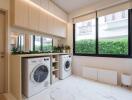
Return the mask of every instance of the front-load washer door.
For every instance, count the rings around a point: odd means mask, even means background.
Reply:
[[[64,69],[65,71],[69,71],[71,68],[71,62],[67,60],[65,63]]]
[[[31,74],[31,80],[35,83],[40,83],[44,82],[47,78],[49,73],[48,67],[44,65],[39,65],[35,68],[34,68]]]

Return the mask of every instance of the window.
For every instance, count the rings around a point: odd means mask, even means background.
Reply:
[[[31,51],[35,51],[34,45],[36,45],[34,43],[35,35],[30,35],[30,49]]]
[[[109,13],[105,11],[105,14],[104,11],[98,14],[98,12],[96,12],[96,18],[89,19],[84,21],[76,22],[75,23],[73,27],[74,28],[73,44],[74,46],[73,51],[74,55],[83,55],[83,56],[87,55],[96,56],[121,57],[128,57],[132,56],[132,46],[131,48],[132,40],[132,31],[131,26],[132,28],[132,22],[129,20],[132,20],[132,9],[128,10],[116,11],[115,12]]]
[[[99,40],[98,42],[99,54],[105,54],[120,55],[128,55],[128,17],[124,19],[124,18],[121,17],[121,15],[123,12],[127,12],[126,15],[127,17],[128,15],[128,10],[124,11],[123,11],[112,14],[110,14],[115,16],[115,19],[112,21],[108,23],[107,23],[104,21],[106,16],[107,16],[109,15],[99,17],[98,20],[98,36]]]
[[[35,51],[41,51],[41,36],[37,36],[36,34],[35,39]]]
[[[92,19],[87,21],[76,23],[75,31],[76,29],[75,42],[76,40],[75,45],[75,51],[76,53],[80,53],[87,54],[85,53],[91,54],[95,54],[96,52],[96,40],[95,42],[96,34],[95,30],[96,24],[95,19]]]
[[[17,38],[17,47],[18,51],[24,51],[24,34],[19,34]]]
[[[52,44],[53,46],[52,39],[50,38],[42,37],[43,41],[42,42],[42,50],[46,52],[52,51]]]
[[[31,45],[31,51],[38,51],[47,52],[51,52],[52,51],[53,43],[53,39],[52,38],[48,38],[43,36],[35,35],[31,35],[31,39],[30,44],[31,42],[30,47]]]

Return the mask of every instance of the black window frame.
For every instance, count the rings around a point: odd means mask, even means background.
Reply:
[[[43,51],[43,37],[45,37],[40,35],[41,38],[40,43],[41,43],[40,46],[40,51]],[[33,51],[37,51],[35,49],[35,37],[39,35],[33,35]],[[53,47],[53,38],[51,38],[52,40],[52,49]]]
[[[101,57],[108,57],[123,58],[132,58],[132,9],[128,9],[128,55],[123,55],[119,54],[117,55],[113,54],[115,55],[109,54],[99,54],[99,52],[98,47],[99,49],[98,42],[99,42],[98,37],[99,39],[98,34],[98,23],[97,10],[96,13],[96,53],[94,54],[90,54],[76,53],[75,50],[75,38],[76,32],[75,27],[76,27],[74,23],[73,26],[73,55],[76,56],[86,56]]]

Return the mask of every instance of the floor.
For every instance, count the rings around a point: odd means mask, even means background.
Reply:
[[[130,90],[123,88],[115,86],[113,86],[96,82],[88,80],[75,76],[72,76],[64,80],[56,82],[55,84],[50,87],[39,94],[34,96],[29,99],[24,99],[27,100],[132,100],[132,90]]]

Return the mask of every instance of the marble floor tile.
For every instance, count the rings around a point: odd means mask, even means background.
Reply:
[[[87,80],[76,76],[72,76],[64,80],[59,81],[54,84],[48,88],[46,89],[42,92],[30,98],[24,100],[132,100],[132,91],[128,90],[127,89],[115,86],[113,86],[92,81],[91,80]]]

